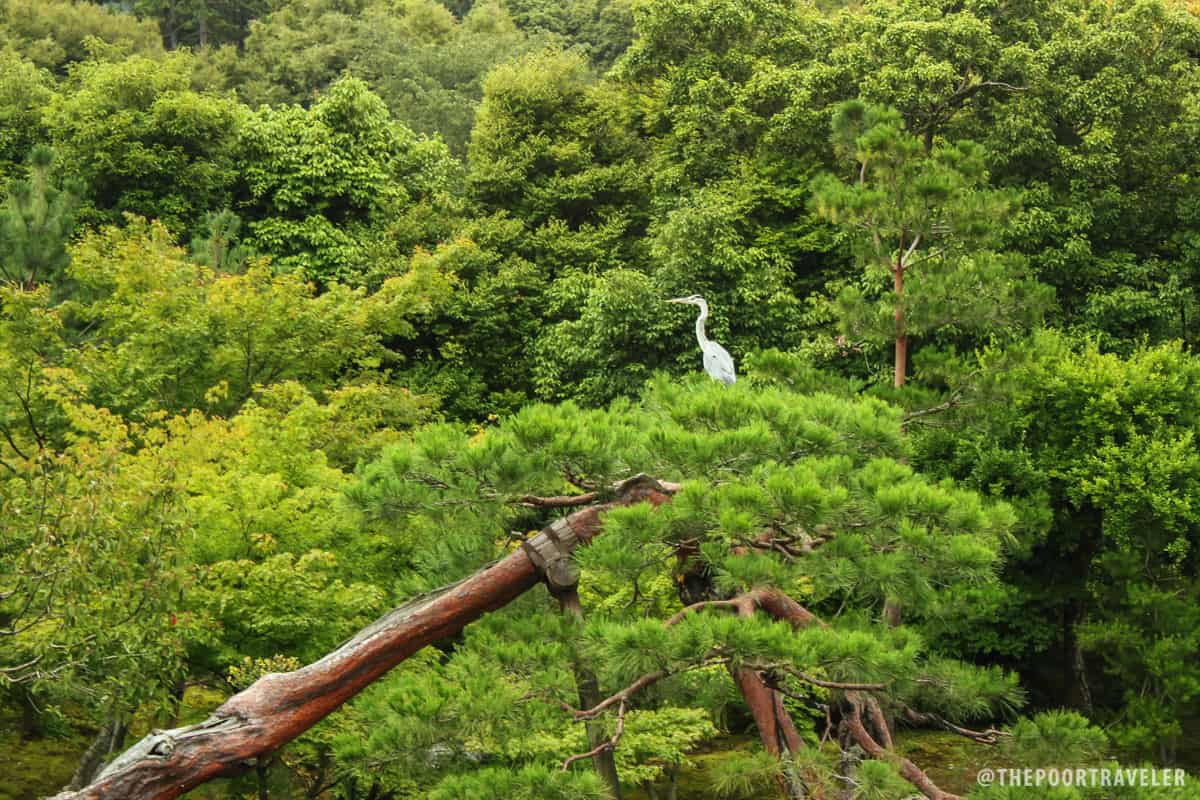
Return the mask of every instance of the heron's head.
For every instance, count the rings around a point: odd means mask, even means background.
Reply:
[[[694,294],[689,296],[671,299],[667,300],[667,302],[681,304],[701,305],[705,303],[705,301],[703,297],[697,294]]]

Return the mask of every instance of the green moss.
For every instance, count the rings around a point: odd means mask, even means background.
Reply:
[[[996,749],[986,745],[981,745],[949,732],[925,730],[901,730],[896,737],[896,747],[898,752],[923,769],[934,782],[945,791],[964,795],[977,787],[976,776],[983,767],[1000,767],[1013,766],[1000,757]]]
[[[187,725],[197,723],[205,719],[228,698],[228,694],[220,690],[205,686],[192,685],[188,687],[184,693],[180,709],[180,725]]]
[[[759,748],[757,737],[748,733],[722,737],[707,743],[704,747],[689,755],[689,762],[680,771],[677,777],[677,800],[716,800],[712,788],[714,782],[712,776],[718,769],[720,764],[744,751]],[[622,792],[626,800],[649,800],[649,793],[644,789],[639,788]],[[779,800],[775,793],[769,793],[752,800]],[[659,784],[665,789],[665,781]]]
[[[982,767],[1010,766],[998,758],[995,750],[947,732],[918,730],[901,730],[896,737],[897,751],[925,770],[932,780],[946,791],[965,794],[975,787],[975,776]],[[735,756],[738,752],[758,747],[757,737],[749,735],[723,737],[710,743],[705,749],[690,756],[691,763],[683,768],[678,777],[678,800],[717,800],[712,788],[711,776],[721,761]],[[641,788],[624,792],[626,800],[649,800],[649,794]],[[753,800],[778,800],[778,794],[771,790]]]
[[[46,738],[23,741],[17,731],[14,717],[7,714],[7,709],[0,707],[0,792],[0,800],[28,800],[54,794],[69,781],[88,743],[84,737]]]

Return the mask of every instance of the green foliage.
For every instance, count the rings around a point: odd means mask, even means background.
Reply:
[[[205,46],[227,42],[241,42],[245,39],[249,23],[255,18],[266,13],[271,5],[270,0],[134,0],[133,7],[137,12],[157,18],[166,44],[172,50],[183,44]]]
[[[813,182],[813,205],[818,214],[845,229],[864,268],[864,279],[845,287],[834,303],[845,335],[877,341],[904,340],[909,336],[935,336],[945,331],[962,336],[1033,323],[1048,301],[1044,288],[1027,278],[1024,261],[999,251],[1000,226],[1018,200],[1012,193],[986,188],[985,154],[980,146],[968,141],[939,145],[928,152],[919,140],[904,131],[897,111],[851,101],[839,107],[833,121],[834,152],[853,165],[854,178],[848,183],[826,173]],[[897,386],[903,384],[904,364],[897,364]],[[897,358],[904,358],[905,351],[897,347]]]
[[[1083,3],[1076,12],[1050,3],[1036,10],[1025,25],[1040,46],[1023,57],[1016,80],[1029,87],[981,121],[989,126],[997,178],[1006,183],[1027,183],[1026,212],[1017,221],[1012,243],[1030,255],[1038,276],[1055,287],[1067,320],[1090,332],[1100,332],[1130,348],[1143,336],[1193,338],[1190,322],[1195,308],[1193,247],[1194,167],[1192,136],[1197,75],[1190,60],[1200,40],[1200,19],[1175,3]]]
[[[602,68],[610,66],[628,48],[633,38],[633,4],[627,0],[569,0],[565,2],[547,2],[543,0],[504,0],[504,6],[522,29],[534,32],[544,32],[558,35],[587,53],[591,61]]]
[[[1109,741],[1103,731],[1092,725],[1083,717],[1077,713],[1066,711],[1048,711],[1017,722],[1011,730],[1012,737],[1005,740],[1003,745],[1004,755],[1016,763],[1033,768],[1095,763],[1104,753]]]
[[[619,746],[614,755],[621,779],[634,786],[652,784],[666,774],[673,774],[690,761],[687,754],[702,742],[715,736],[717,732],[705,709],[668,707],[631,712],[626,719]],[[505,753],[507,757],[521,759],[561,759],[574,753],[586,752],[590,748],[582,725],[566,723],[557,730],[538,731],[509,743]]]
[[[484,96],[472,134],[468,183],[478,201],[491,210],[507,209],[534,230],[556,219],[564,222],[570,231],[611,221],[615,211],[636,199],[642,181],[629,149],[638,147],[634,138],[610,124],[613,116],[629,113],[618,106],[622,100],[594,86],[586,59],[574,53],[548,49],[492,70],[484,84]]]
[[[944,484],[930,483],[896,460],[903,452],[897,412],[883,403],[744,386],[724,387],[703,379],[681,385],[659,378],[640,403],[618,402],[602,412],[573,406],[527,406],[509,420],[476,436],[451,426],[428,427],[366,469],[349,496],[363,511],[415,545],[416,574],[406,588],[415,591],[453,579],[512,547],[502,532],[532,528],[534,513],[512,502],[530,491],[560,495],[564,473],[602,486],[638,471],[686,481],[669,505],[614,508],[605,516],[604,533],[577,554],[584,586],[638,586],[625,604],[612,604],[596,593],[583,630],[567,625],[538,598],[527,598],[479,622],[443,661],[425,660],[395,680],[385,705],[370,697],[359,704],[378,732],[360,749],[342,749],[343,758],[403,764],[398,773],[420,783],[453,773],[497,779],[475,763],[501,759],[515,771],[587,750],[578,724],[571,733],[557,703],[573,703],[574,680],[563,659],[574,650],[596,671],[604,696],[657,669],[671,676],[632,702],[617,760],[631,780],[652,780],[641,758],[667,767],[695,741],[679,711],[710,714],[725,676],[723,664],[789,666],[836,681],[883,681],[896,708],[916,704],[964,721],[1007,714],[1022,698],[1012,676],[934,657],[913,628],[888,629],[871,620],[887,599],[903,595],[914,621],[936,614],[962,587],[992,582],[1000,539],[1013,521],[1010,511]],[[829,626],[795,630],[788,624],[716,613],[697,613],[664,627],[660,594],[639,589],[682,580],[674,554],[684,542],[694,549],[722,596],[762,587],[781,588],[828,612]],[[776,530],[804,541],[804,557],[792,559],[754,545],[763,530]],[[670,731],[667,740],[649,738],[659,722]],[[871,785],[890,785],[882,774],[869,776]],[[434,745],[446,756],[429,763]]]
[[[747,800],[766,794],[770,788],[774,786],[780,771],[780,761],[765,752],[742,752],[719,762],[712,771],[713,783],[712,788],[716,796],[725,800]]]
[[[449,288],[445,278],[420,269],[390,280],[373,295],[333,284],[320,296],[296,274],[272,274],[261,262],[241,274],[223,275],[188,261],[163,227],[134,220],[127,229],[108,228],[85,237],[73,251],[71,274],[84,298],[68,306],[73,315],[90,326],[90,334],[74,352],[74,369],[86,376],[86,393],[94,402],[138,417],[158,411],[182,412],[196,407],[224,413],[239,406],[260,386],[296,379],[316,392],[338,380],[371,384],[390,359],[381,342],[386,337],[412,336],[414,322],[444,300]]]
[[[650,377],[655,367],[668,362],[670,351],[677,349],[681,342],[676,326],[670,323],[654,300],[660,293],[650,277],[635,270],[615,269],[595,277],[581,273],[565,276],[553,285],[550,295],[563,316],[578,313],[580,317],[559,322],[542,333],[535,344],[534,380],[538,396],[550,399],[572,397],[589,404],[599,404],[617,397],[635,394]]]
[[[262,109],[250,116],[240,130],[240,172],[248,197],[246,204],[250,244],[261,251],[273,253],[277,268],[325,283],[348,281],[357,284],[379,276],[382,268],[376,261],[401,256],[436,232],[420,225],[421,207],[438,201],[439,195],[450,188],[452,167],[444,148],[436,142],[418,140],[410,131],[392,122],[383,103],[359,79],[347,78],[336,83],[310,110],[295,106]],[[411,227],[396,219],[416,214],[418,223]],[[367,242],[385,236],[385,242]]]
[[[628,702],[616,759],[628,788],[744,796],[774,792],[781,771],[838,795],[848,788],[827,745],[779,762],[753,749],[691,773],[695,747],[745,721],[729,666],[769,668],[805,738],[845,696],[802,679],[882,682],[882,712],[895,719],[908,707],[981,728],[1013,715],[1028,691],[1035,711],[1070,704],[1089,717],[1047,712],[1016,724],[998,759],[1098,764],[1115,752],[1166,764],[1195,758],[1200,637],[1197,287],[1200,283],[1200,20],[1184,0],[1070,0],[1063,2],[627,0],[0,0],[0,541],[0,711],[22,710],[29,735],[68,735],[117,720],[172,727],[190,683],[232,690],[318,655],[390,603],[479,568],[556,514],[519,504],[524,494],[569,495],[645,471],[683,484],[669,506],[613,509],[594,544],[579,553],[586,624],[567,620],[536,591],[412,662],[279,754],[262,788],[279,797],[600,797],[586,760],[559,768],[593,743],[560,704],[578,705],[584,665],[610,694],[649,669],[672,673]],[[681,603],[757,589],[785,590],[830,624],[803,629],[711,609],[664,627]],[[710,302],[709,332],[736,356],[740,381],[733,389],[669,376],[697,372],[691,314],[660,300],[695,292]],[[852,765],[855,797],[905,797],[892,764]],[[889,341],[912,336],[914,379],[901,394],[882,387]],[[1103,793],[1058,787],[1045,798],[1097,800]],[[206,793],[253,794],[253,777]],[[993,786],[983,798],[1040,797]],[[592,733],[616,733],[615,707]],[[903,626],[883,625],[883,609],[902,610]]]
[[[197,263],[217,271],[230,273],[240,271],[253,254],[251,250],[240,243],[241,219],[228,209],[218,212],[211,212],[205,216],[198,234],[193,239],[190,247],[192,259]]]
[[[34,145],[46,138],[41,113],[52,92],[52,81],[49,73],[10,50],[0,50],[0,181],[6,183],[23,172],[23,163]]]
[[[174,467],[161,457],[156,446],[136,448],[135,437],[144,432],[130,429],[108,413],[90,407],[68,405],[64,410],[78,434],[70,445],[58,451],[46,451],[39,440],[36,458],[7,463],[0,489],[0,513],[4,518],[3,578],[7,591],[0,612],[8,644],[2,659],[2,682],[7,686],[16,683],[44,703],[80,703],[99,714],[124,713],[141,705],[161,709],[167,701],[166,689],[180,677],[183,631],[174,617],[184,576],[179,553],[190,526],[179,514]]]
[[[242,560],[216,562],[197,576],[198,587],[192,594],[190,607],[221,630],[219,647],[205,648],[204,658],[217,664],[234,662],[232,654],[249,652],[257,654],[290,653],[302,663],[315,660],[383,611],[383,590],[369,584],[346,584],[331,575],[337,560],[332,553],[313,550],[297,558],[289,552],[268,556],[261,561]],[[259,545],[269,551],[271,544]]]
[[[351,468],[432,416],[432,401],[383,381],[380,338],[411,333],[410,320],[429,311],[446,286],[427,272],[394,279],[372,296],[337,288],[318,297],[294,276],[273,276],[258,264],[242,275],[220,275],[187,261],[162,227],[131,219],[129,227],[88,235],[74,248],[71,269],[78,295],[64,304],[51,303],[49,287],[5,286],[0,317],[0,433],[0,547],[2,551],[0,621],[7,643],[0,668],[5,690],[49,719],[63,710],[98,722],[138,714],[169,721],[179,698],[175,689],[187,676],[237,680],[261,660],[315,657],[382,610],[392,577],[406,562],[405,548],[376,531],[365,532],[341,497]]]
[[[6,0],[0,7],[0,41],[40,67],[52,70],[61,75],[69,65],[87,60],[97,54],[103,54],[106,59],[119,60],[132,54],[152,56],[162,52],[161,41],[154,24],[92,3],[72,0]]]
[[[324,91],[346,72],[365,81],[387,106],[394,119],[420,134],[439,135],[455,153],[462,153],[469,138],[475,109],[481,96],[483,77],[491,67],[535,47],[537,40],[518,29],[506,10],[497,2],[480,2],[458,20],[433,0],[331,2],[327,0],[293,0],[277,6],[252,25],[242,53],[227,50],[213,56],[243,99],[252,104],[305,103]]]
[[[28,288],[44,282],[60,283],[70,259],[65,247],[73,229],[73,216],[78,200],[78,186],[57,187],[50,180],[55,158],[53,150],[40,145],[29,153],[29,180],[14,180],[9,184],[4,206],[0,208],[0,274],[6,280]]]
[[[115,63],[88,61],[73,67],[64,90],[55,95],[46,111],[47,128],[67,173],[78,177],[88,186],[81,218],[85,223],[116,222],[126,211],[160,220],[178,234],[197,222],[204,212],[228,206],[236,177],[234,148],[236,131],[244,110],[230,98],[189,88],[194,63],[188,55],[178,54],[163,58],[134,57]]]
[[[972,429],[922,436],[922,461],[943,463],[978,486],[1034,504],[1048,503],[1053,517],[1025,532],[1025,559],[1015,566],[1011,580],[1023,590],[1025,608],[1046,607],[1067,620],[1066,640],[1056,636],[1052,642],[1090,652],[1110,679],[1108,691],[1095,702],[1122,714],[1113,727],[1113,738],[1124,748],[1169,759],[1181,734],[1181,720],[1200,686],[1188,656],[1197,635],[1197,537],[1200,525],[1194,506],[1199,469],[1194,446],[1200,415],[1197,403],[1200,363],[1176,344],[1140,350],[1128,359],[1100,352],[1093,342],[1075,348],[1065,337],[1044,334],[1023,350],[987,352],[983,363],[993,401],[984,415],[963,411]],[[1051,679],[1074,691],[1084,676],[1070,665]]]

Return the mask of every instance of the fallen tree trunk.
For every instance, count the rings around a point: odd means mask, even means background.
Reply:
[[[513,553],[465,579],[416,598],[391,611],[319,661],[292,672],[266,675],[216,709],[208,719],[195,725],[151,733],[112,762],[90,786],[56,795],[52,800],[170,800],[211,779],[235,775],[257,766],[283,745],[300,735],[418,650],[453,635],[488,612],[503,607],[546,577],[551,583],[567,566],[571,552],[599,532],[602,513],[614,507],[647,501],[657,505],[667,501],[676,487],[640,475],[614,487],[612,500],[579,510],[548,526]]]

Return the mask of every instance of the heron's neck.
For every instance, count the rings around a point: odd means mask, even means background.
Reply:
[[[708,306],[704,303],[699,303],[700,313],[695,322],[696,328],[696,334],[698,341],[702,347],[708,341],[705,330],[705,323],[708,317]]]

